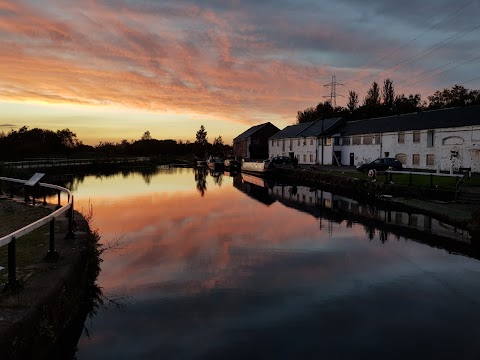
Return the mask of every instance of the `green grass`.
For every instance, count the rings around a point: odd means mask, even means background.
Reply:
[[[49,224],[47,224],[20,238],[16,242],[17,275],[19,279],[25,278],[31,275],[35,268],[34,264],[42,260],[47,253],[49,245]],[[0,199],[0,236],[4,236],[48,215],[51,211],[50,209],[37,206],[35,207],[5,199]],[[7,263],[8,246],[6,245],[0,248],[0,265],[6,268],[0,271],[0,281],[5,282],[7,278]],[[60,231],[60,225],[57,221],[55,228],[56,231]]]

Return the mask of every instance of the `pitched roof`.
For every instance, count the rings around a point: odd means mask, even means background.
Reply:
[[[457,127],[476,125],[480,125],[480,106],[469,106],[435,110],[408,114],[359,120],[348,122],[338,130],[344,136],[363,134],[391,132],[414,130],[431,129]]]
[[[234,140],[246,139],[265,126],[269,124],[274,127],[276,128],[275,125],[274,125],[269,122],[261,124],[257,125],[256,125],[250,128],[233,139]]]
[[[295,125],[291,125],[280,131],[269,138],[270,140],[276,139],[298,137],[303,137],[318,136],[322,134],[327,134],[334,130],[337,126],[341,124],[343,118],[332,118],[330,119],[318,120],[310,122],[302,123]]]

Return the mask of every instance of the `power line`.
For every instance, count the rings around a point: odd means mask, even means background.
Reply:
[[[431,78],[434,77],[438,76],[456,68],[460,67],[467,64],[479,59],[480,59],[480,56],[479,56],[470,60],[446,70],[440,72],[436,74],[431,75],[425,78],[412,83],[407,85],[402,88],[404,88],[407,86],[412,86]]]
[[[392,51],[373,63],[366,66],[359,71],[344,78],[343,81],[344,81],[359,74],[377,64],[396,53],[408,45],[417,40],[424,35],[438,26],[442,23],[446,21],[471,4],[474,0],[470,0],[450,14],[433,25],[431,27],[415,37]]]
[[[480,25],[476,25],[468,28],[457,33],[453,35],[418,53],[413,56],[391,66],[383,70],[374,73],[364,77],[356,81],[362,81],[366,79],[379,74],[387,71],[401,65],[403,66],[407,63],[412,62],[426,56],[430,53],[435,49],[444,45],[451,40],[455,38],[457,39],[463,36],[480,28]]]
[[[406,82],[414,78],[418,78],[418,77],[440,69],[444,67],[452,64],[465,58],[467,58],[479,52],[480,52],[480,49],[472,53],[461,57],[455,60],[453,60],[446,64],[442,65],[436,67],[425,71],[419,74],[417,74],[409,78],[404,79],[396,82],[396,85]]]

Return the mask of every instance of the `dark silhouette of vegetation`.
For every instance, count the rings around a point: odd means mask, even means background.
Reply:
[[[160,140],[154,139],[149,131],[145,131],[139,140],[129,141],[125,139],[119,142],[101,141],[95,146],[86,145],[78,139],[76,134],[69,129],[54,131],[36,128],[30,129],[24,126],[17,130],[13,129],[8,133],[0,132],[0,161],[16,161],[43,158],[92,158],[119,157],[153,157],[167,155],[183,157],[200,153],[202,157],[213,151],[219,154],[226,154],[231,152],[231,146],[224,144],[222,137],[218,136],[215,140],[213,145],[208,143],[205,129],[203,125],[197,135],[197,139],[200,143],[183,142],[170,139]]]
[[[391,79],[385,79],[381,90],[378,82],[373,82],[367,93],[361,106],[359,106],[359,95],[353,90],[349,91],[348,101],[345,108],[341,107],[333,108],[328,101],[321,102],[315,107],[309,107],[302,111],[297,111],[297,123],[301,123],[336,117],[344,117],[347,121],[370,118],[411,113],[420,111],[480,104],[480,90],[469,90],[460,85],[456,85],[449,89],[438,90],[432,95],[428,97],[428,103],[422,100],[420,94],[400,95],[395,95],[394,84]]]

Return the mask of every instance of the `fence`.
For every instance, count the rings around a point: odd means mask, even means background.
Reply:
[[[106,158],[74,159],[56,158],[36,159],[22,161],[6,162],[2,164],[7,168],[44,168],[51,167],[74,166],[84,165],[101,164],[114,164],[142,162],[148,161],[150,159],[147,157],[131,157],[127,158]]]
[[[16,278],[16,241],[23,236],[50,222],[50,234],[49,249],[47,255],[47,260],[55,262],[58,258],[58,254],[55,249],[55,219],[66,213],[68,217],[68,224],[66,238],[70,239],[74,238],[73,228],[74,216],[74,198],[70,191],[63,187],[55,185],[43,183],[38,183],[39,187],[44,188],[44,205],[46,205],[46,193],[47,189],[56,190],[58,202],[57,208],[54,212],[20,229],[0,238],[0,247],[8,245],[8,281],[5,288],[13,290],[17,289],[19,284]],[[0,177],[0,185],[6,183],[10,183],[10,198],[14,195],[15,184],[25,185],[26,180],[22,180],[4,177]],[[67,205],[61,206],[61,192],[67,193],[68,198]],[[25,188],[25,199],[29,199]],[[35,203],[35,195],[32,195],[33,203]]]

